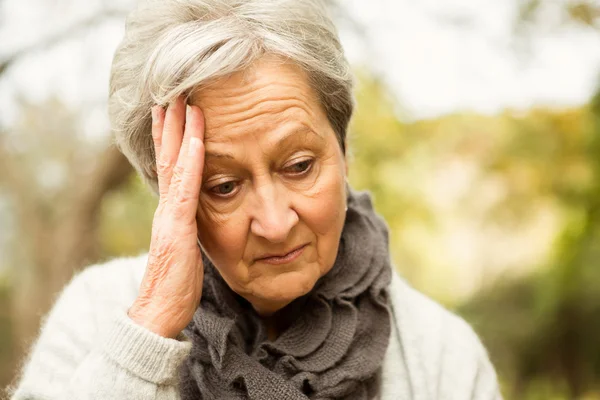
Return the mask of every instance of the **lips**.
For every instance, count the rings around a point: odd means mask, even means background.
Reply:
[[[259,261],[264,262],[272,264],[280,264],[287,263],[293,261],[299,257],[302,253],[307,244],[304,244],[287,253],[280,255],[275,254],[262,257],[256,260]]]

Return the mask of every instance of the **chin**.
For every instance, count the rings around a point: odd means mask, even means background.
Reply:
[[[257,289],[253,291],[253,297],[246,299],[250,301],[257,312],[262,315],[268,315],[273,313],[284,307],[296,299],[310,292],[320,276],[313,271],[300,270],[298,271],[287,271],[275,276],[264,278],[265,282],[256,282]]]

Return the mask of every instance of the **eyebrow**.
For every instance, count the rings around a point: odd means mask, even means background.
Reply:
[[[306,140],[311,140],[308,138],[309,134],[319,139],[323,140],[323,138],[313,130],[305,125],[300,126],[295,129],[290,130],[281,136],[281,137],[277,142],[272,145],[277,148],[294,136],[304,134]],[[211,158],[235,160],[234,154],[226,152],[222,152],[206,151],[205,156],[206,159]]]

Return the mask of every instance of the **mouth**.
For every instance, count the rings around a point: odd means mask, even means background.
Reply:
[[[305,248],[308,244],[305,244],[297,248],[284,255],[277,255],[265,257],[257,259],[257,262],[263,262],[276,265],[281,264],[289,263],[297,259],[303,252]]]

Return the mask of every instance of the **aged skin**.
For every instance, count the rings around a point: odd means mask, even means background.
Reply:
[[[345,217],[346,197],[345,187],[346,161],[325,113],[301,68],[273,57],[265,57],[248,70],[232,75],[203,90],[191,101],[204,112],[206,124],[205,137],[206,159],[197,217],[202,247],[230,287],[249,301],[260,314],[269,315],[312,289],[317,280],[331,269],[335,260]],[[285,254],[305,244],[299,257],[290,263],[272,264],[259,259],[269,254]]]
[[[188,107],[181,96],[165,109],[158,106],[152,108],[153,121],[152,132],[155,149],[160,200],[154,217],[148,263],[138,296],[127,313],[135,322],[164,337],[176,337],[192,319],[202,296],[203,265],[197,241],[233,290],[248,300],[265,321],[270,337],[274,337],[277,324],[270,316],[296,298],[310,291],[318,279],[330,270],[335,261],[345,217],[347,163],[327,118],[303,71],[297,66],[267,55],[246,70],[215,82],[191,98]]]

